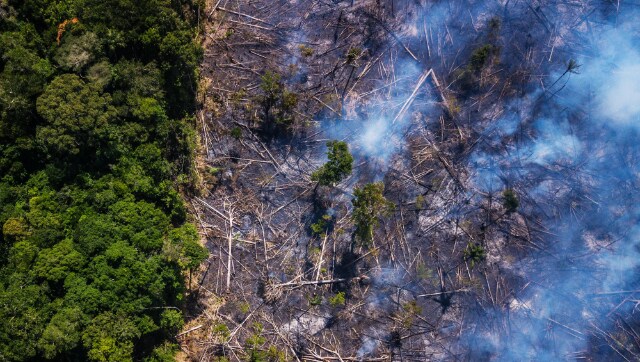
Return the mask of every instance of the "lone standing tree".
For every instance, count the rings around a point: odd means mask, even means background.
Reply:
[[[503,192],[503,199],[504,197],[503,205],[507,213],[514,213],[512,212],[518,211],[517,210],[519,206],[519,201],[516,194],[514,190],[509,188],[510,189],[505,189]]]
[[[374,230],[378,223],[379,218],[392,212],[394,208],[394,204],[386,199],[383,194],[384,184],[381,182],[367,184],[360,188],[355,188],[354,193],[355,198],[352,201],[354,208],[352,218],[356,228],[355,233],[356,240],[363,246],[369,246],[373,240]]]
[[[327,142],[327,146],[329,149],[327,153],[329,161],[312,173],[311,178],[313,181],[317,181],[320,186],[331,186],[336,184],[351,174],[352,170],[353,158],[349,151],[347,143],[342,141],[334,141],[336,140]]]

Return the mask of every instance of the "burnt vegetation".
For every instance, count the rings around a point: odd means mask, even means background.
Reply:
[[[587,108],[561,103],[581,65],[572,54],[586,51],[595,27],[607,28],[622,10],[607,2],[426,2],[393,0],[377,1],[210,3],[207,15],[201,118],[205,165],[220,171],[207,185],[208,195],[193,201],[212,256],[199,282],[198,316],[191,324],[200,328],[184,336],[183,347],[194,360],[316,361],[325,360],[510,360],[580,358],[633,359],[638,353],[637,318],[629,313],[634,281],[619,286],[631,292],[606,300],[600,282],[607,271],[587,262],[600,258],[597,250],[621,230],[604,224],[611,216],[597,207],[602,201],[598,182],[577,166],[586,162],[571,144],[588,136],[590,128],[584,125]],[[547,140],[569,128],[573,133],[557,142]],[[209,332],[221,326],[232,332],[221,337]],[[557,285],[565,297],[549,296]],[[589,236],[599,246],[585,246]],[[247,307],[237,318],[239,304]],[[591,292],[597,300],[585,298]]]

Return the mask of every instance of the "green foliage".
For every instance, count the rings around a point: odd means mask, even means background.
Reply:
[[[182,313],[178,310],[172,309],[167,309],[161,313],[160,326],[171,333],[175,333],[181,329],[184,324]]]
[[[185,224],[186,208],[176,186],[178,180],[192,180],[195,134],[192,116],[197,70],[203,51],[194,40],[199,5],[193,0],[58,0],[0,1],[3,15],[0,21],[0,224],[0,360],[171,361],[178,348],[166,340],[183,326],[182,308],[185,288],[184,271],[196,269],[207,256],[193,224]],[[58,25],[77,17],[77,22],[68,22],[57,44]]]
[[[322,304],[322,296],[318,294],[314,294],[314,295],[307,296],[307,299],[310,306],[317,306],[321,304]]]
[[[346,56],[348,65],[349,64],[353,64],[362,54],[362,50],[361,48],[353,47],[354,48],[350,48]]]
[[[469,243],[464,251],[464,260],[470,262],[470,266],[473,268],[476,263],[481,263],[486,257],[486,253],[484,248],[480,244],[476,243]]]
[[[285,353],[273,346],[269,346],[265,351],[264,346],[267,342],[266,338],[262,336],[263,326],[259,323],[255,323],[252,327],[254,333],[245,341],[245,349],[246,355],[245,360],[249,362],[285,362]]]
[[[267,133],[272,133],[278,131],[285,131],[293,125],[294,121],[294,111],[298,102],[298,98],[296,94],[288,90],[284,85],[279,74],[267,70],[261,78],[261,83],[260,87],[263,93],[260,99],[262,107],[264,126]]]
[[[175,228],[169,232],[168,242],[165,243],[164,250],[165,254],[169,260],[174,261],[182,268],[185,269],[192,270],[200,265],[208,256],[207,250],[199,244],[199,239],[197,231],[193,224],[185,224],[179,228]]]
[[[99,315],[93,319],[85,330],[82,337],[83,343],[88,350],[87,355],[93,361],[105,362],[118,361],[133,361],[133,345],[132,341],[136,338],[140,337],[140,332],[132,321],[121,314],[115,314],[111,312],[106,312]]]
[[[82,335],[82,331],[87,321],[87,317],[80,308],[75,307],[61,309],[53,316],[43,332],[38,344],[45,358],[51,359],[62,352],[73,349],[80,345]]]
[[[0,325],[0,353],[4,359],[11,361],[24,360],[36,356],[38,349],[38,341],[32,337],[42,335],[46,325],[51,316],[52,309],[50,305],[44,287],[30,283],[30,278],[25,273],[14,273],[12,277],[0,292],[0,320],[4,321]]]
[[[327,186],[334,185],[342,180],[346,177],[351,174],[352,170],[353,158],[349,151],[347,143],[342,141],[329,141],[327,144],[328,150],[327,155],[329,161],[322,166],[311,175],[311,179],[318,182],[319,185]]]
[[[238,139],[240,139],[242,136],[242,132],[241,128],[237,127],[233,127],[235,128],[231,129],[230,134],[233,138]]]
[[[416,273],[417,277],[423,280],[428,281],[433,277],[433,270],[429,269],[422,262],[416,265]]]
[[[514,190],[512,189],[505,189],[503,192],[503,205],[507,213],[511,213],[516,212],[519,206],[519,200]]]
[[[244,314],[247,314],[250,310],[250,304],[246,302],[241,302],[238,307],[240,311]]]
[[[409,328],[413,323],[417,315],[420,315],[422,312],[422,307],[414,300],[410,300],[412,301],[407,302],[402,305],[403,313],[400,314],[402,324],[405,328]]]
[[[21,240],[25,238],[30,235],[28,228],[24,219],[20,218],[8,218],[4,224],[2,230],[4,238],[11,240]]]
[[[374,232],[375,228],[378,224],[379,218],[388,214],[394,209],[394,205],[383,196],[384,186],[385,185],[381,182],[367,184],[354,190],[355,197],[352,201],[354,208],[352,215],[352,220],[355,225],[355,237],[357,242],[361,245],[366,247],[370,245],[373,240]]]
[[[179,346],[173,343],[165,342],[165,343],[155,348],[152,352],[150,356],[144,359],[145,362],[175,362],[175,355],[179,350]]]
[[[101,90],[91,84],[85,83],[80,77],[70,74],[65,74],[54,79],[47,87],[44,93],[38,98],[37,105],[38,114],[47,122],[38,129],[36,137],[51,153],[62,155],[76,155],[82,152],[96,152],[109,137],[109,126],[116,116],[116,110],[111,104],[111,97],[107,94],[102,94]]]
[[[477,72],[483,68],[489,59],[492,54],[494,50],[493,46],[489,44],[486,44],[476,49],[475,49],[470,58],[470,69]]]
[[[321,236],[327,233],[327,232],[331,227],[332,221],[332,217],[329,215],[325,214],[314,223],[311,224],[310,227],[313,234]]]
[[[270,362],[284,362],[286,361],[285,357],[285,353],[281,350],[274,346],[271,346],[267,349],[266,354],[266,360]]]
[[[33,110],[36,98],[43,90],[49,77],[53,74],[54,70],[48,59],[42,58],[37,50],[31,48],[27,42],[26,35],[21,32],[5,32],[0,35],[0,54],[2,58],[0,65],[2,69],[0,76],[0,140],[9,140],[13,142],[19,137],[25,137],[33,127],[35,119]],[[26,144],[16,147],[23,148]],[[38,37],[35,33],[31,35]]]
[[[79,271],[86,263],[85,257],[79,252],[75,250],[71,239],[66,239],[50,248],[41,250],[32,267],[32,272],[39,278],[54,282],[63,281],[69,273]]]
[[[498,46],[488,43],[476,48],[472,53],[469,59],[469,62],[466,67],[460,68],[454,72],[455,80],[462,91],[471,91],[477,87],[479,78],[479,73],[489,64],[490,60],[498,54],[500,50]],[[493,18],[489,21],[490,35],[490,39],[495,38],[496,34],[499,30],[500,22],[498,18]]]
[[[217,324],[213,326],[212,332],[213,334],[219,337],[224,341],[226,341],[230,336],[230,331],[228,327],[224,324]]]
[[[331,306],[336,307],[345,305],[346,301],[344,292],[338,292],[337,294],[330,298],[329,297],[329,302]]]

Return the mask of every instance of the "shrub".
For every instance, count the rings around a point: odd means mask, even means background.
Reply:
[[[311,296],[307,296],[307,300],[308,300],[310,306],[316,306],[321,304],[322,302],[322,296],[317,294],[315,294]]]
[[[300,52],[303,57],[311,57],[314,53],[314,49],[311,47],[310,47],[303,44],[299,46],[299,48]]]
[[[336,307],[345,305],[346,301],[344,292],[339,292],[328,300],[331,306]]]
[[[314,223],[310,225],[311,229],[311,230],[314,235],[320,235],[318,236],[325,234],[329,230],[331,226],[332,218],[329,214],[325,214]]]
[[[469,243],[464,251],[464,260],[469,262],[472,268],[478,263],[482,261],[486,258],[486,253],[484,248],[480,244],[476,243]]]
[[[237,127],[235,127],[230,130],[230,134],[232,137],[236,139],[240,139],[242,136],[242,132],[241,128]]]
[[[362,54],[362,50],[361,48],[353,47],[348,50],[346,58],[347,58],[347,63],[351,64],[355,62]]]

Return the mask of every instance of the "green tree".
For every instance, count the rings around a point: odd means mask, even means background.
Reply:
[[[345,305],[346,302],[345,293],[341,291],[334,295],[335,296],[329,298],[329,302],[332,307],[337,307]]]
[[[82,337],[83,344],[88,350],[88,356],[91,361],[106,362],[124,362],[133,360],[133,341],[140,336],[140,332],[132,321],[123,315],[106,312],[94,318],[87,327]]]
[[[512,189],[505,189],[503,192],[503,205],[507,213],[511,213],[516,212],[519,206],[519,201],[517,196],[514,190]]]
[[[175,362],[175,356],[179,349],[178,345],[171,343],[166,342],[160,346],[154,349],[149,357],[145,358],[144,362]]]
[[[486,44],[481,47],[475,49],[471,56],[469,65],[470,69],[476,72],[481,70],[485,65],[494,51],[494,45]]]
[[[351,201],[354,207],[351,218],[355,225],[355,239],[363,246],[369,246],[373,240],[374,231],[379,222],[379,218],[388,214],[393,211],[394,207],[393,203],[387,200],[383,195],[384,189],[384,185],[381,181],[376,183],[370,183],[354,190],[355,198]]]
[[[21,241],[14,244],[10,250],[8,259],[9,263],[8,264],[12,271],[20,273],[21,272],[25,273],[29,271],[38,255],[39,249],[34,245],[30,242],[26,241]]]
[[[464,251],[464,260],[470,262],[472,268],[478,263],[482,262],[486,257],[486,252],[484,248],[480,244],[476,243],[469,243]]]
[[[0,138],[16,138],[20,136],[25,136],[32,126],[35,100],[45,87],[47,80],[53,72],[51,65],[47,59],[43,59],[34,51],[20,46],[8,49],[1,49],[0,54],[4,60],[3,69],[0,75]],[[0,42],[9,41],[5,36],[17,36],[14,34],[3,34],[0,38]]]
[[[347,143],[342,141],[334,141],[336,140],[327,142],[328,152],[327,151],[328,161],[311,175],[311,179],[318,182],[319,185],[326,186],[335,185],[351,174],[352,170],[353,158],[349,151]]]
[[[191,281],[192,272],[208,257],[208,252],[206,248],[200,245],[197,230],[192,224],[185,224],[180,227],[172,229],[169,233],[169,237],[163,248],[163,252],[168,261],[176,263],[181,269],[189,271],[189,284]]]
[[[32,270],[35,275],[46,280],[55,282],[64,280],[70,272],[78,271],[84,266],[85,262],[84,256],[73,248],[73,244],[71,239],[66,239],[50,248],[40,251]]]
[[[261,100],[265,128],[268,133],[272,133],[278,130],[287,130],[294,122],[294,110],[297,105],[298,99],[296,94],[290,91],[285,87],[279,74],[267,70],[261,78],[261,89],[263,93]]]
[[[80,308],[76,307],[62,309],[55,314],[46,327],[39,340],[38,345],[42,352],[44,357],[48,359],[52,359],[62,353],[71,350],[79,345],[81,341],[82,333],[86,320],[86,316]]]
[[[180,311],[173,309],[167,309],[162,312],[160,322],[160,326],[171,333],[175,333],[180,330],[184,324],[182,313]]]
[[[99,146],[107,141],[109,134],[109,125],[116,120],[116,110],[111,104],[111,98],[109,94],[103,94],[99,88],[92,84],[87,84],[78,76],[71,74],[64,74],[54,79],[47,87],[44,93],[37,100],[37,111],[47,123],[38,129],[37,138],[48,150],[63,155],[76,155],[82,152],[95,151]]]
[[[38,350],[37,339],[32,337],[42,335],[49,312],[49,301],[43,288],[32,283],[27,275],[20,273],[14,273],[6,289],[0,289],[0,320],[4,321],[0,325],[0,355],[3,359],[11,361],[23,361],[35,356]]]

